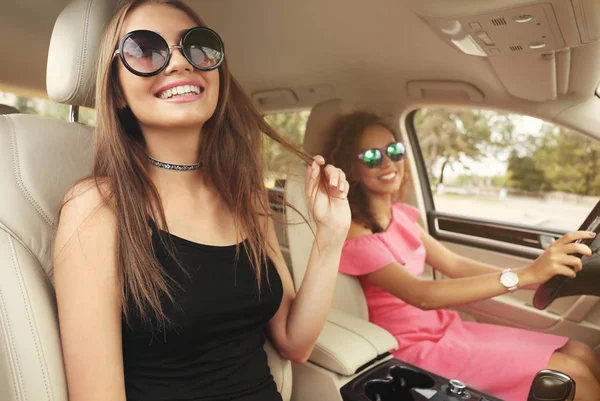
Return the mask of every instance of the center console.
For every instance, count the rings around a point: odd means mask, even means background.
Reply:
[[[293,373],[292,399],[299,400],[358,401],[517,401],[499,399],[470,387],[468,382],[462,382],[465,378],[457,377],[445,378],[392,357],[392,353],[398,346],[396,339],[388,332],[382,328],[350,314],[332,308],[329,313],[328,320],[319,337],[308,362],[294,366]],[[543,369],[533,380],[527,401],[573,401],[575,390],[575,382],[569,377],[559,372]]]
[[[392,359],[371,369],[355,378],[340,389],[343,401],[472,401],[502,401],[496,398],[482,393],[469,387],[457,379],[448,379],[423,370],[415,366],[403,362],[397,359]]]
[[[293,399],[302,400],[355,401],[512,401],[495,398],[475,389],[468,387],[469,383],[462,383],[460,377],[452,378],[445,378],[394,358],[391,353],[399,346],[396,339],[387,331],[369,322],[335,309],[330,309],[328,320],[319,337],[307,364],[293,366]]]

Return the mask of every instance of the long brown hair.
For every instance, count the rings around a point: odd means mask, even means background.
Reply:
[[[358,172],[358,160],[357,156],[360,151],[358,143],[363,132],[370,127],[380,126],[390,131],[395,137],[399,138],[392,124],[385,119],[374,113],[366,111],[357,111],[337,117],[330,125],[326,134],[329,139],[325,153],[329,162],[344,171],[350,187],[348,198],[351,210],[352,220],[375,233],[385,231],[376,220],[370,210],[367,195],[362,187]],[[404,173],[400,190],[395,198],[402,198],[410,177],[408,163],[404,162]]]
[[[96,99],[97,121],[94,168],[92,177],[106,204],[113,208],[117,219],[117,271],[125,320],[129,321],[131,303],[143,321],[162,326],[170,324],[161,307],[161,296],[166,295],[172,300],[173,283],[155,258],[151,233],[148,228],[149,218],[168,230],[160,197],[146,170],[145,142],[136,119],[130,110],[118,110],[119,100],[123,98],[114,67],[113,53],[118,44],[120,31],[128,14],[142,4],[166,4],[183,11],[200,26],[206,26],[191,8],[178,0],[129,0],[120,7],[106,26],[99,54],[99,67],[96,83]],[[218,104],[213,115],[203,126],[200,152],[203,168],[232,214],[238,236],[245,236],[248,245],[245,249],[255,271],[260,290],[262,266],[267,257],[266,227],[260,223],[260,217],[271,214],[264,178],[262,132],[308,163],[312,162],[312,158],[284,139],[268,125],[230,72],[226,58],[219,68],[220,83]]]

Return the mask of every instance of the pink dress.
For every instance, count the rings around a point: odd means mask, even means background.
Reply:
[[[392,206],[392,222],[385,232],[356,237],[345,242],[341,259],[340,272],[359,277],[366,297],[371,322],[387,330],[395,336],[400,348],[393,354],[399,359],[445,377],[458,379],[470,386],[507,401],[526,401],[533,378],[538,371],[547,368],[550,357],[555,350],[565,345],[568,339],[564,337],[502,326],[462,321],[456,312],[445,310],[425,311],[410,305],[369,282],[366,275],[396,261],[417,277],[424,272],[425,249],[420,239],[420,234],[415,224],[419,214],[418,210],[406,204],[397,203]]]

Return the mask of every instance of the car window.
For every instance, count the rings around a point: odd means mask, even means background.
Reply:
[[[264,116],[265,120],[281,135],[286,139],[297,146],[302,147],[307,122],[310,114],[310,110],[302,110],[289,112],[271,113]],[[296,156],[265,135],[265,152],[267,172],[266,178],[268,187],[283,187],[288,171],[290,164],[298,159]]]
[[[600,141],[557,125],[524,115],[487,110],[444,108],[423,108],[414,113],[414,125],[424,162],[436,211],[474,218],[479,218],[535,227],[567,231],[577,229],[600,198],[600,176],[595,175],[600,163]]]
[[[54,102],[46,99],[23,96],[12,93],[0,91],[0,104],[3,104],[15,107],[22,113],[39,115],[67,121],[69,120],[69,114],[70,106]],[[91,126],[95,126],[96,120],[96,114],[94,109],[79,107],[79,122]]]

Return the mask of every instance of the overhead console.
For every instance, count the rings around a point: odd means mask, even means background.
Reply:
[[[495,0],[483,2],[479,0],[455,0],[449,8],[447,2],[431,0],[412,0],[413,11],[444,41],[465,54],[487,58],[507,90],[512,96],[533,101],[549,101],[578,89],[571,81],[571,67],[577,53],[585,52],[587,47],[598,47],[599,43],[595,43],[600,37],[600,2],[593,0],[563,0],[537,1]]]
[[[466,54],[488,57],[507,55],[546,52],[560,49],[565,47],[565,41],[562,36],[552,5],[548,3],[541,3],[483,14],[452,17],[423,17],[437,33],[441,34],[444,39]]]

